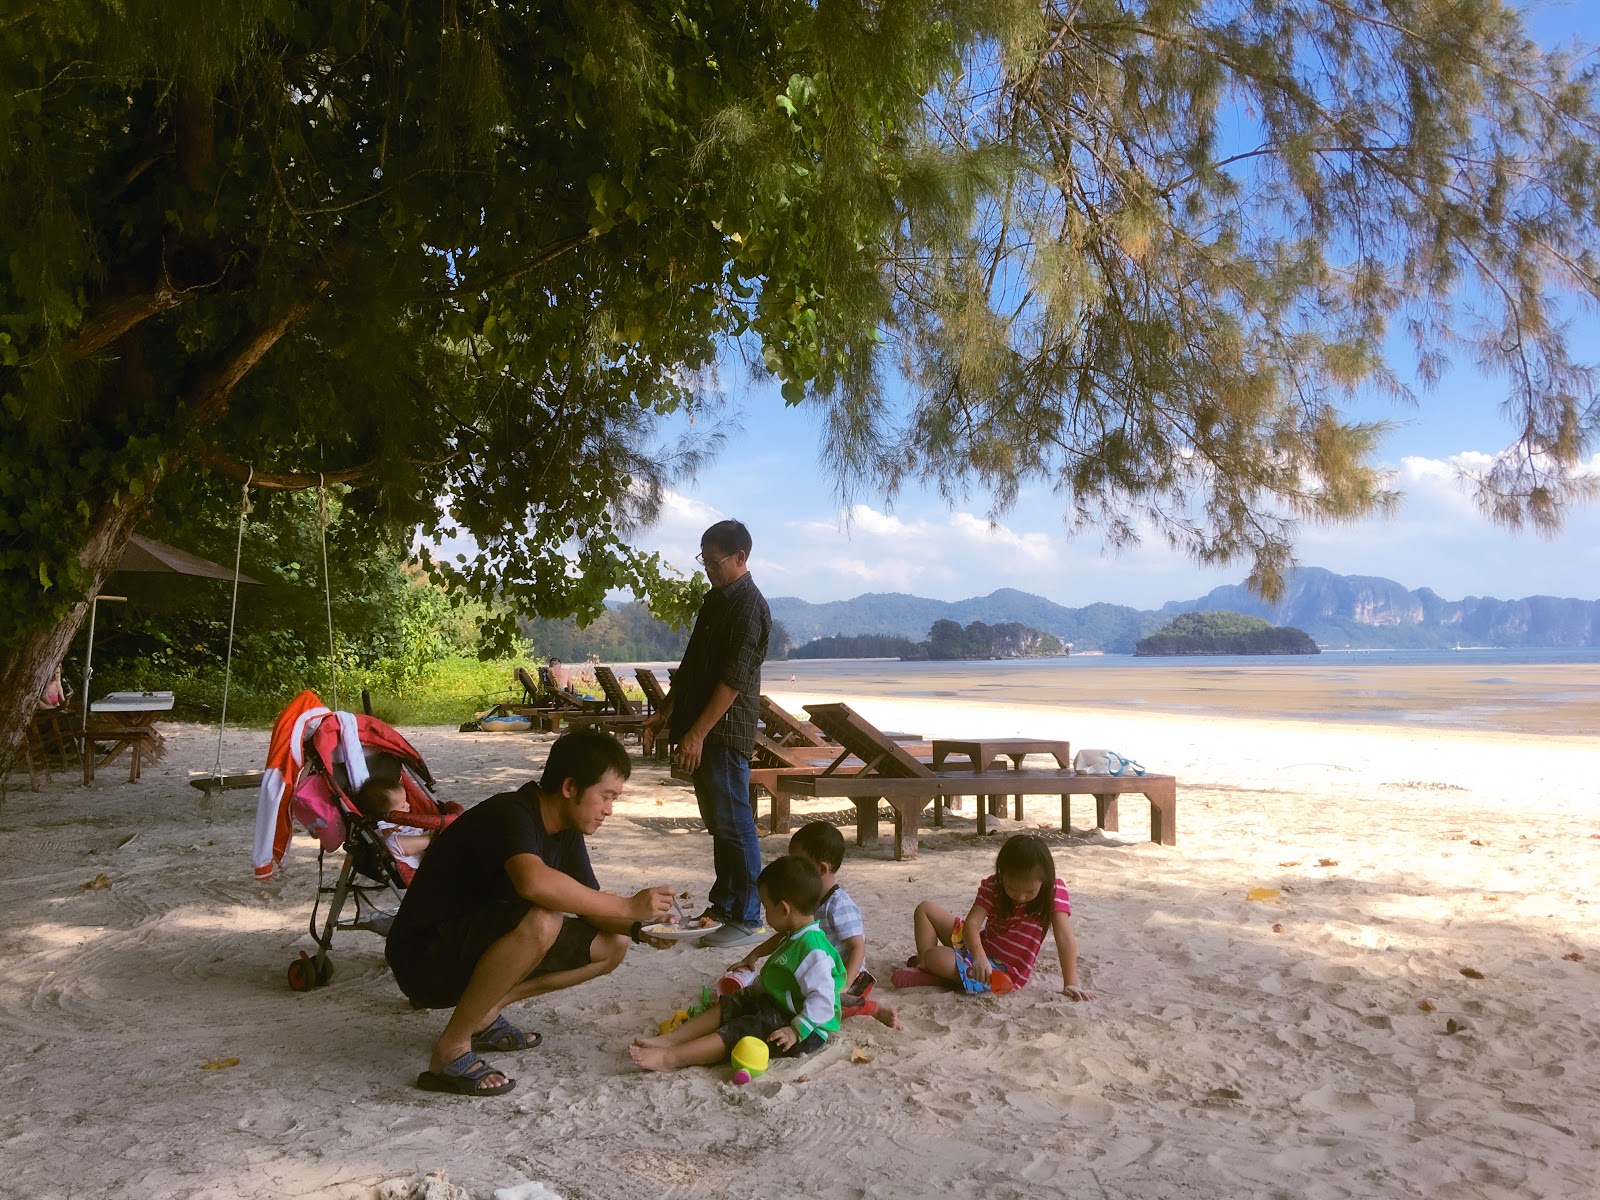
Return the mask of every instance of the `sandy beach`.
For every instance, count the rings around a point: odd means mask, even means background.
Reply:
[[[852,1020],[830,1048],[736,1089],[722,1067],[644,1076],[625,1057],[628,1041],[692,999],[736,954],[637,948],[614,975],[514,1011],[544,1045],[494,1059],[519,1081],[510,1096],[482,1101],[429,1095],[411,1087],[445,1014],[411,1011],[389,976],[376,935],[340,934],[331,986],[303,995],[286,989],[285,967],[304,946],[317,876],[315,843],[298,837],[279,880],[257,886],[248,863],[255,796],[236,792],[207,804],[184,782],[213,764],[214,728],[167,725],[168,754],[135,784],[111,768],[89,789],[70,776],[8,793],[0,813],[0,1028],[7,1068],[0,1082],[0,1196],[24,1198],[287,1197],[531,1197],[534,1180],[563,1200],[783,1197],[1355,1197],[1592,1198],[1600,1159],[1600,821],[1600,735],[1543,736],[1519,716],[1484,730],[1338,719],[1271,720],[1271,699],[1230,714],[1138,711],[1080,696],[1052,705],[896,694],[893,686],[821,693],[772,663],[768,691],[786,705],[843,697],[880,726],[938,736],[1030,734],[1113,748],[1179,778],[1178,845],[1151,845],[1141,804],[1125,800],[1120,833],[1093,832],[1086,800],[1065,834],[1052,799],[979,839],[967,812],[924,834],[919,859],[891,862],[888,839],[847,856],[840,877],[866,915],[869,965],[883,981],[912,949],[910,911],[925,896],[963,912],[1007,831],[1040,827],[1072,892],[1082,974],[1100,998],[1081,1005],[1065,999],[1050,945],[1027,988],[1001,999],[879,987],[902,1010],[903,1030]],[[602,885],[621,893],[664,882],[706,894],[711,852],[688,788],[641,762],[621,805],[590,845]],[[406,728],[450,798],[467,804],[536,775],[548,737]],[[234,770],[260,765],[266,734],[230,731],[221,757]],[[825,801],[795,806],[797,818],[840,812]]]

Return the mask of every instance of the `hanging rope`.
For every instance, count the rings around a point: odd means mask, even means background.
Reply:
[[[333,711],[339,711],[334,643],[334,629],[331,605],[331,580],[328,563],[326,530],[328,525],[328,515],[324,475],[319,471],[318,478],[319,514],[328,634],[330,685]]]
[[[240,582],[240,570],[242,563],[242,543],[248,516],[252,510],[249,498],[249,491],[254,473],[252,465],[241,491],[240,516],[236,547],[236,553],[225,664],[224,685],[213,777],[220,782],[224,777],[222,762],[224,736],[227,724],[227,710],[231,679],[231,661],[234,645],[236,613]]]

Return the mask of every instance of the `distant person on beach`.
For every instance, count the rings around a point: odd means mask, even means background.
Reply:
[[[749,795],[749,765],[759,713],[761,674],[771,628],[770,610],[747,568],[753,542],[748,529],[738,521],[725,519],[703,533],[699,560],[712,586],[699,608],[689,642],[662,708],[645,720],[642,732],[643,752],[648,757],[664,728],[677,748],[677,766],[692,775],[700,812],[713,841],[714,880],[705,914],[723,925],[700,941],[701,946],[732,947],[763,939],[756,879],[761,867],[761,853]]]
[[[664,1071],[691,1065],[710,1065],[726,1060],[737,1042],[748,1036],[767,1042],[779,1055],[801,1055],[820,1049],[840,1026],[840,993],[845,981],[844,965],[813,915],[822,895],[822,876],[813,863],[791,854],[774,860],[759,874],[758,889],[768,922],[781,936],[755,983],[721,998],[717,1004],[665,1035],[637,1038],[628,1050],[632,1060],[645,1070]]]
[[[668,913],[675,890],[667,886],[646,888],[627,898],[599,890],[584,840],[604,824],[632,769],[627,751],[607,732],[583,729],[565,734],[551,746],[542,779],[477,803],[435,837],[405,894],[387,940],[386,957],[398,985],[415,1008],[454,1008],[416,1085],[425,1090],[483,1097],[511,1091],[515,1081],[480,1057],[480,1052],[513,1052],[535,1047],[542,1038],[513,1025],[502,1011],[515,1001],[577,985],[614,970],[624,959],[630,938],[665,947],[642,933],[642,927]]]
[[[558,658],[551,656],[548,661],[548,669],[552,683],[559,691],[572,692],[570,672]]]
[[[42,710],[59,709],[65,707],[68,697],[68,693],[63,683],[61,666],[58,662],[51,677],[37,703],[37,707]]]
[[[1078,981],[1076,943],[1070,920],[1071,905],[1065,882],[1058,877],[1049,845],[1036,836],[1017,834],[1007,839],[998,853],[995,873],[981,881],[975,901],[964,920],[935,903],[924,899],[914,912],[915,960],[894,973],[896,987],[952,982],[967,992],[1008,991],[1026,985],[1047,932],[1054,934],[1063,980],[1062,993],[1075,1001],[1095,999]]]
[[[836,879],[846,847],[839,829],[831,823],[818,821],[805,824],[791,836],[788,853],[817,866],[823,889],[814,914],[823,932],[838,953],[844,965],[847,984],[841,997],[842,1017],[871,1016],[890,1028],[899,1028],[900,1020],[893,1007],[870,997],[876,980],[865,970],[866,948],[864,925],[860,909]],[[753,949],[731,967],[731,971],[753,971],[760,959],[774,952],[784,937],[779,932]]]

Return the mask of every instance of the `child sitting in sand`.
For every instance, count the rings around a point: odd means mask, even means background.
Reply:
[[[1049,846],[1036,836],[1017,834],[1007,839],[998,853],[995,874],[982,880],[974,903],[964,921],[930,900],[919,902],[914,913],[915,960],[894,974],[896,987],[928,985],[949,981],[969,992],[1001,991],[1026,985],[1047,931],[1054,933],[1063,979],[1062,993],[1077,1002],[1095,997],[1078,982],[1076,944],[1070,920],[1070,901],[1065,884],[1058,876]]]
[[[433,831],[396,823],[386,819],[394,814],[410,813],[411,806],[402,778],[402,763],[394,755],[383,752],[367,754],[368,777],[352,798],[358,810],[376,822],[376,830],[394,858],[407,882],[420,864],[420,858],[434,837]]]
[[[814,864],[793,854],[769,862],[756,879],[766,922],[783,936],[754,983],[719,1000],[718,1004],[663,1036],[637,1038],[628,1050],[633,1061],[645,1070],[662,1071],[690,1065],[708,1065],[724,1061],[740,1038],[751,1036],[765,1040],[781,1055],[807,1054],[822,1047],[831,1033],[839,1030],[841,989],[845,979],[843,962],[813,916],[822,895],[822,877]]]
[[[900,1027],[898,1013],[886,1003],[869,998],[875,980],[864,968],[865,956],[864,926],[860,909],[836,879],[845,853],[845,842],[837,827],[827,822],[809,822],[794,833],[789,844],[788,854],[808,860],[818,868],[824,893],[814,913],[819,925],[844,962],[845,978],[851,981],[841,998],[842,1017],[871,1016],[893,1029]],[[752,971],[761,959],[775,950],[783,938],[777,933],[730,967],[731,971]]]

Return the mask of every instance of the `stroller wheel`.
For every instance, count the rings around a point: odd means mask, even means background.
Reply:
[[[289,965],[287,972],[287,978],[288,986],[293,990],[299,992],[307,992],[317,985],[313,976],[313,965],[310,959],[302,953],[300,958],[292,961]]]

